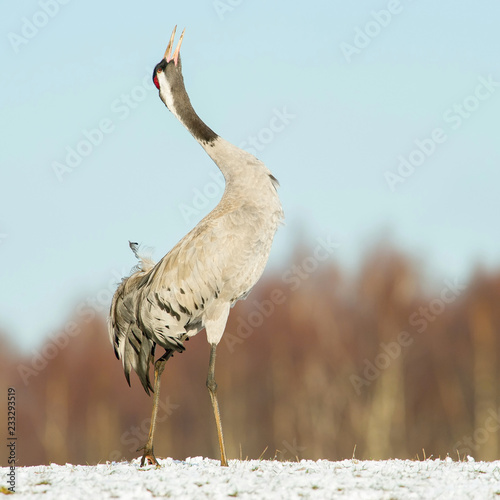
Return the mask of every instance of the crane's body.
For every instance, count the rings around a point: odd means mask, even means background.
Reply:
[[[230,307],[238,300],[245,297],[260,277],[268,258],[274,234],[281,219],[281,207],[276,192],[276,183],[265,166],[250,154],[236,148],[218,137],[213,146],[207,146],[211,154],[218,157],[218,151],[236,150],[246,164],[239,175],[226,180],[226,188],[220,203],[164,257],[155,265],[150,261],[142,260],[137,271],[122,282],[114,297],[111,313],[115,349],[123,363],[127,379],[132,367],[137,373],[145,389],[152,389],[149,379],[149,354],[154,344],[167,349],[183,351],[183,340],[206,328],[208,343],[218,343],[223,334]]]
[[[222,464],[227,466],[217,401],[214,371],[215,361],[215,349],[224,332],[230,308],[237,300],[245,298],[260,277],[267,262],[274,235],[283,217],[282,207],[277,194],[278,183],[264,164],[252,155],[224,140],[203,123],[192,107],[184,87],[179,56],[182,35],[174,54],[170,57],[175,28],[164,58],[155,68],[153,79],[160,92],[160,97],[169,109],[190,132],[219,167],[225,177],[226,187],[220,203],[163,258],[157,264],[137,255],[137,244],[130,244],[140,261],[136,271],[121,283],[113,298],[110,315],[110,335],[117,357],[122,360],[125,374],[129,384],[131,368],[136,372],[146,392],[153,390],[155,398],[149,439],[144,448],[143,462],[157,463],[152,448],[160,376],[166,361],[174,352],[184,350],[183,341],[205,328],[208,341],[212,348],[207,383],[212,401],[218,430]],[[153,362],[155,366],[155,388],[150,383],[149,368]],[[155,363],[154,359],[156,346],[164,348],[166,352]]]

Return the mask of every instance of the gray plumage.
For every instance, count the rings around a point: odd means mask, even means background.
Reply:
[[[160,96],[172,112],[191,132],[221,170],[225,178],[226,186],[220,203],[164,257],[157,264],[139,256],[139,265],[133,274],[123,280],[113,298],[110,316],[109,331],[116,355],[122,362],[129,385],[131,368],[137,373],[147,393],[152,389],[149,377],[149,366],[152,361],[156,345],[172,351],[184,351],[183,341],[206,327],[208,342],[217,344],[223,334],[230,308],[237,300],[245,298],[260,277],[267,261],[274,235],[283,217],[282,209],[277,193],[278,183],[264,164],[248,152],[240,149],[213,133],[194,112],[184,87],[179,59],[178,66],[168,65],[175,72],[174,79],[180,92],[177,97],[166,79],[160,90]],[[197,131],[204,126],[214,135],[207,140]]]

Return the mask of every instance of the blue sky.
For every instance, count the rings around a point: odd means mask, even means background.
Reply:
[[[44,0],[13,3],[0,18],[0,50],[3,63],[0,98],[2,129],[0,154],[2,194],[0,198],[0,328],[27,349],[65,325],[83,303],[105,311],[117,280],[135,264],[127,243],[129,239],[153,248],[154,258],[160,258],[217,203],[222,192],[215,165],[162,104],[150,80],[153,67],[162,57],[174,24],[187,28],[181,52],[186,85],[195,109],[211,128],[233,143],[254,149],[278,179],[287,222],[276,237],[270,267],[282,265],[299,239],[333,238],[339,245],[334,258],[353,271],[372,243],[385,236],[418,259],[426,273],[438,279],[469,275],[478,263],[496,270],[500,263],[500,232],[498,228],[500,172],[499,122],[500,106],[499,30],[500,4],[492,0],[480,2],[413,0],[302,3],[254,1],[147,2],[138,4]]]

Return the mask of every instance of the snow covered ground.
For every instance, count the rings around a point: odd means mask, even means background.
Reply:
[[[245,461],[231,460],[228,468],[221,468],[218,461],[198,457],[179,461],[168,459],[161,460],[161,469],[150,466],[141,468],[138,461],[102,464],[92,466],[51,464],[47,466],[19,467],[17,471],[15,499],[109,499],[113,498],[136,499],[170,498],[181,499],[224,499],[228,498],[247,499],[402,499],[500,499],[500,461],[492,462],[457,462],[450,459],[442,460],[410,461],[406,460],[370,461],[346,460],[334,463],[328,460],[291,462],[249,460]],[[7,468],[1,468],[0,490],[5,493],[6,480]]]

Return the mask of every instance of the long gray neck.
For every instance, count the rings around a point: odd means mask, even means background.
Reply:
[[[237,193],[239,187],[245,191],[251,191],[256,185],[257,177],[263,177],[268,183],[270,173],[263,163],[258,160],[251,154],[237,147],[219,136],[203,122],[194,110],[184,86],[182,77],[172,82],[165,80],[160,93],[163,101],[169,109],[201,145],[223,173],[226,181],[226,196],[231,192]]]
[[[167,84],[165,91],[160,92],[161,98],[169,109],[186,128],[201,145],[214,141],[219,136],[202,121],[195,111],[191,103],[188,95],[185,89],[183,80],[181,76],[181,80],[177,82],[171,87]]]
[[[199,141],[201,145],[219,168],[225,177],[227,187],[232,186],[240,185],[252,188],[251,180],[255,177],[256,171],[255,169],[267,171],[267,168],[251,154],[241,149],[219,136],[217,136],[214,140],[206,143]]]

